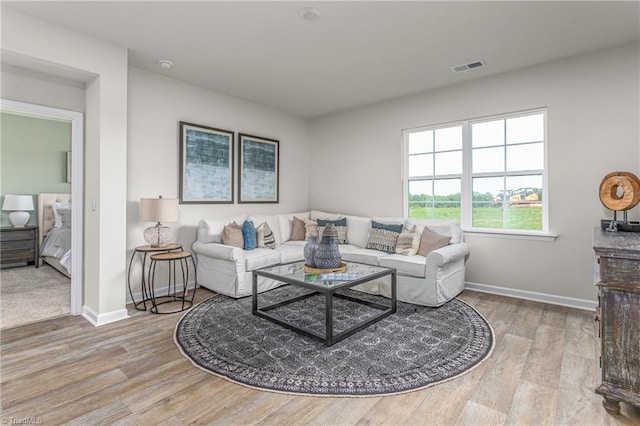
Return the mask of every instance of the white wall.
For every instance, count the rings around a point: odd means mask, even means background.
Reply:
[[[85,146],[84,213],[84,315],[97,325],[127,317],[125,302],[126,284],[126,199],[127,49],[76,32],[49,22],[29,16],[2,5],[2,57],[18,58],[24,63],[33,64],[36,71],[51,69],[58,73],[68,72],[71,76],[87,76],[87,88],[85,98]],[[73,185],[74,197],[77,201],[76,190],[82,186]]]
[[[163,196],[177,198],[179,191],[179,120],[232,131],[236,133],[234,164],[235,171],[234,188],[234,204],[180,204],[179,209],[179,222],[167,224],[176,230],[177,242],[182,243],[185,250],[189,250],[196,237],[196,227],[200,219],[211,217],[222,217],[239,214],[261,213],[265,214],[306,211],[308,204],[308,186],[307,159],[309,135],[308,122],[281,111],[238,99],[181,82],[165,76],[129,67],[129,102],[127,188],[127,248],[129,257],[135,247],[146,244],[142,235],[145,228],[154,224],[139,221],[139,198]],[[237,204],[238,132],[279,140],[280,168],[279,204]],[[135,294],[139,287],[139,277],[134,273],[132,280]]]
[[[2,69],[0,91],[0,98],[28,103],[47,106],[79,112],[85,112],[85,89],[84,84],[38,72],[34,72],[24,68],[12,66],[2,63]]]
[[[310,208],[354,214],[398,215],[403,214],[401,135],[403,129],[540,107],[548,107],[548,164],[550,219],[550,231],[559,235],[555,242],[547,242],[470,236],[466,238],[471,248],[466,279],[470,282],[586,300],[594,300],[592,235],[601,218],[611,218],[613,214],[602,207],[598,197],[600,180],[610,171],[623,170],[640,174],[639,87],[639,45],[635,44],[562,60],[381,103],[313,120],[311,124],[310,173]],[[631,215],[638,218],[638,206]]]

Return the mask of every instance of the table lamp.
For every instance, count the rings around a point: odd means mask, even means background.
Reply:
[[[11,211],[8,216],[10,222],[15,228],[24,227],[29,222],[30,216],[29,211],[34,211],[33,197],[30,195],[6,195],[3,203],[2,210]]]
[[[164,198],[160,195],[159,198],[142,198],[140,204],[140,221],[146,221],[157,222],[156,225],[145,229],[144,234],[145,241],[152,247],[162,247],[172,240],[174,236],[173,230],[161,223],[164,222],[174,222],[178,220],[178,200],[174,198]]]

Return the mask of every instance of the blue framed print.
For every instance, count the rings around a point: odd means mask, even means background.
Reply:
[[[199,203],[234,203],[233,196],[234,192],[233,183],[234,169],[233,171],[234,132],[180,121],[180,177],[179,200],[180,204]]]
[[[239,170],[238,203],[279,203],[279,141],[271,139],[239,133]]]

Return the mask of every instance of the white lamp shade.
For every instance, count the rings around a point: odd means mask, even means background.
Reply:
[[[9,211],[33,211],[34,209],[33,197],[30,195],[6,195],[3,203],[2,210]]]
[[[142,198],[140,205],[140,220],[150,222],[174,222],[178,220],[178,200],[174,198]]]

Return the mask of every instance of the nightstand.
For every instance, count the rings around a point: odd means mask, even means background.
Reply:
[[[36,269],[39,265],[39,230],[38,226],[27,226],[19,228],[9,227],[0,227],[0,265],[15,264],[25,262],[29,265],[35,265]]]

